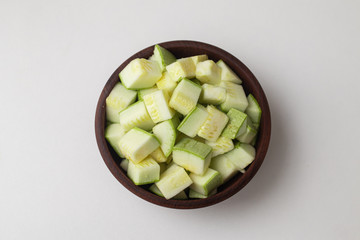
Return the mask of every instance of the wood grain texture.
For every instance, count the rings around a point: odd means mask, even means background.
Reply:
[[[143,199],[155,204],[165,207],[180,209],[191,209],[204,207],[216,204],[232,196],[243,188],[254,176],[260,167],[265,157],[269,145],[271,132],[271,121],[269,105],[265,93],[256,78],[248,68],[239,60],[229,53],[217,47],[205,43],[193,41],[171,41],[158,44],[170,51],[178,58],[186,57],[195,55],[206,54],[214,61],[221,59],[242,79],[244,89],[247,94],[252,93],[258,101],[262,111],[261,121],[256,148],[257,151],[255,159],[244,174],[239,173],[225,184],[218,188],[218,193],[206,199],[176,200],[167,200],[152,193],[145,189],[149,186],[135,186],[127,176],[125,171],[119,166],[121,159],[112,149],[105,139],[104,132],[106,124],[105,113],[105,100],[114,86],[119,80],[119,72],[132,60],[136,58],[147,58],[152,55],[154,46],[151,46],[140,51],[129,58],[118,67],[106,83],[102,91],[96,108],[95,125],[96,140],[103,159],[108,168],[117,180],[130,191]]]

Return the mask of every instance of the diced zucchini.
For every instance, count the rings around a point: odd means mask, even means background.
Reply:
[[[246,127],[247,121],[246,122],[247,116],[245,113],[233,108],[231,108],[227,114],[228,118],[229,116],[229,121],[227,125],[222,133],[222,136],[232,139],[234,139],[246,131]]]
[[[158,63],[154,61],[141,58],[138,58],[131,61],[119,74],[120,79],[124,86],[129,89],[140,89],[149,88],[155,85],[156,81],[157,81],[161,78],[162,72]]]
[[[222,184],[226,182],[234,176],[238,171],[238,169],[226,155],[227,154],[223,154],[211,159],[210,169],[211,168],[219,172],[221,176],[222,180]]]
[[[225,89],[221,87],[208,84],[206,84],[206,83],[202,85],[202,91],[200,95],[199,102],[202,103],[209,104],[218,105],[224,102],[226,97],[226,91]]]
[[[143,185],[153,183],[159,180],[160,178],[160,167],[158,163],[153,159],[151,157],[147,157],[142,161],[136,164],[130,161],[129,164],[127,174],[130,179],[137,185]]]
[[[206,172],[202,175],[199,175],[192,173],[189,175],[194,184],[190,185],[190,189],[193,190],[204,195],[208,195],[209,193],[220,185],[222,181],[221,176],[218,171],[208,168]]]
[[[173,149],[173,161],[178,165],[193,173],[201,175],[206,171],[210,163],[211,155],[211,151],[212,151],[211,147],[203,143],[194,140],[189,138],[183,138],[180,142],[175,145]]]
[[[247,98],[249,104],[247,108],[246,109],[245,113],[248,114],[248,115],[254,124],[259,124],[260,122],[262,111],[257,101],[253,95],[251,94],[249,94]]]
[[[147,110],[150,116],[154,123],[156,123],[171,119],[175,113],[174,109],[169,108],[168,101],[169,101],[169,97],[163,90],[159,90],[144,96],[144,102]]]
[[[248,144],[240,143],[235,145],[235,148],[231,151],[225,154],[225,155],[236,167],[239,170],[245,169],[255,158],[256,152],[255,148]]]
[[[257,131],[253,125],[249,124],[247,124],[245,131],[245,132],[238,136],[237,139],[238,140],[243,143],[247,143],[247,144],[251,143],[254,138],[256,137],[257,133]]]
[[[141,128],[145,130],[151,130],[152,128],[155,124],[150,117],[150,116],[147,111],[145,105],[143,101],[139,101],[131,105],[120,113],[120,123],[126,131],[127,131],[135,127],[137,127]]]
[[[237,84],[241,84],[242,82],[240,78],[225,64],[223,60],[219,60],[217,63],[218,66],[222,69],[221,74],[221,81],[229,81]]]
[[[182,191],[188,187],[192,184],[192,181],[186,172],[182,167],[175,165],[173,165],[173,166],[169,168],[160,176],[160,180],[159,181],[155,183],[158,188],[166,199],[169,199],[180,193]]]
[[[189,191],[189,198],[195,198],[202,199],[215,195],[217,193],[217,189],[215,189],[210,193],[208,194],[210,195],[205,195],[197,192],[191,189]]]
[[[139,101],[143,100],[143,97],[148,94],[155,92],[159,90],[156,86],[153,87],[145,89],[138,90],[138,100],[141,100]]]
[[[164,154],[160,147],[158,148],[151,153],[150,155],[156,162],[161,163],[165,162],[167,161],[167,157]]]
[[[173,147],[175,143],[176,137],[177,136],[176,129],[172,120],[171,119],[165,121],[158,124],[153,128],[153,132],[155,136],[159,139],[160,143],[160,147],[166,157],[167,157],[171,154]]]
[[[176,61],[176,59],[174,55],[166,49],[158,45],[155,45],[154,50],[153,58],[159,65],[161,69],[161,71],[164,71],[166,66]]]
[[[209,141],[206,140],[205,143],[206,144],[212,147],[212,157],[214,157],[218,155],[223,154],[230,151],[234,148],[234,145],[232,140],[226,137],[220,136],[215,142]]]
[[[208,56],[204,54],[205,55],[197,55],[190,58],[193,60],[193,61],[196,67],[197,63],[202,62],[206,60],[208,60]]]
[[[139,163],[140,162],[151,153],[160,146],[159,140],[153,135],[141,129],[135,127],[128,132],[123,136],[119,142],[119,147],[121,151],[125,156],[128,159],[135,163]]]
[[[160,189],[155,185],[157,184],[154,184],[150,186],[149,190],[155,194],[161,197],[165,197],[164,196],[161,192]],[[172,199],[179,200],[184,200],[188,199],[187,195],[186,195],[185,191],[182,191],[173,197],[172,198]]]
[[[149,88],[155,85],[155,83],[162,77],[162,72],[158,63],[154,61],[141,58],[138,58],[133,60],[119,73],[119,77],[124,86],[129,89],[140,89]]]
[[[105,137],[114,150],[120,157],[124,158],[124,156],[121,152],[118,146],[118,143],[123,136],[124,136],[126,132],[124,128],[119,124],[118,123],[116,124],[111,124],[106,127],[105,132]]]
[[[156,84],[158,89],[161,89],[165,91],[171,97],[173,92],[177,85],[177,82],[173,81],[168,72],[164,72],[161,78]]]
[[[112,90],[109,95],[106,99],[106,116],[107,120],[111,122],[118,123],[119,121],[119,113],[124,109],[134,102],[136,99],[136,91],[126,89],[121,83],[117,83]]]
[[[156,185],[155,183],[153,184],[149,187],[149,189],[150,191],[157,195],[161,197],[164,197],[160,190],[159,189]]]
[[[171,64],[166,67],[167,72],[168,72],[173,80],[177,82],[181,80],[183,78],[193,78],[195,77],[196,67],[193,60],[189,57],[190,58],[185,58],[179,59],[175,62]]]
[[[208,113],[206,109],[206,108],[201,105],[197,105],[182,121],[178,127],[177,129],[181,132],[192,138],[195,137],[201,126],[207,118],[208,117]]]
[[[183,79],[177,86],[174,91],[172,95],[169,103],[170,107],[171,107],[180,113],[184,115],[187,115],[196,105],[200,95],[201,91],[201,86],[187,79]]]
[[[129,160],[127,159],[122,159],[121,163],[120,161],[120,166],[123,170],[127,172],[129,163]]]
[[[196,78],[202,82],[203,83],[207,83],[215,85],[219,84],[221,80],[221,68],[218,66],[217,66],[215,62],[211,60],[205,60],[205,61],[197,63],[196,68]]]
[[[184,190],[182,191],[173,197],[172,199],[179,200],[187,200],[188,198]]]
[[[223,111],[227,112],[232,108],[234,108],[243,112],[244,112],[248,105],[248,103],[244,90],[242,86],[231,82],[221,82],[220,86],[221,86],[225,88],[227,93],[226,96],[225,102],[223,102],[220,106]]]
[[[225,127],[229,119],[228,116],[224,113],[220,111],[213,106],[208,104],[207,109],[208,113],[209,113],[208,117],[203,124],[200,129],[198,133],[199,136],[209,141],[216,141]]]

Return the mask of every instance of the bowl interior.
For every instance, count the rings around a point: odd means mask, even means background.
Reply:
[[[105,111],[105,102],[106,98],[114,86],[119,80],[118,76],[121,70],[132,60],[136,58],[147,58],[152,55],[154,46],[150,46],[135,54],[128,59],[116,69],[107,82],[100,96],[97,107],[95,119],[95,127],[96,137],[99,149],[104,161],[111,172],[119,182],[123,184],[126,188],[138,196],[150,202],[161,206],[180,209],[188,209],[204,207],[212,205],[222,201],[230,197],[244,187],[252,178],[256,173],[263,161],[266,154],[270,139],[271,126],[270,117],[270,112],[267,100],[265,94],[256,78],[242,62],[229,53],[217,47],[204,43],[192,41],[173,41],[169,42],[159,43],[171,52],[178,58],[204,54],[208,55],[209,59],[216,61],[221,59],[243,80],[242,84],[246,94],[252,93],[258,101],[262,111],[262,115],[258,135],[258,139],[255,147],[257,152],[255,159],[252,164],[248,166],[244,174],[239,173],[226,183],[218,188],[218,193],[205,199],[177,200],[167,200],[152,193],[147,190],[150,185],[140,186],[134,185],[131,180],[127,177],[126,173],[119,165],[121,159],[110,146],[104,138],[104,131],[106,126]]]

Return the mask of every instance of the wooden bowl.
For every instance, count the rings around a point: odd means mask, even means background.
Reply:
[[[114,86],[119,80],[119,72],[132,60],[136,58],[147,58],[152,55],[154,46],[148,47],[140,51],[129,58],[118,67],[106,83],[101,93],[96,110],[95,123],[96,140],[103,159],[108,168],[117,180],[130,191],[143,199],[155,204],[165,207],[180,209],[191,209],[204,207],[216,204],[232,196],[244,187],[254,176],[260,167],[265,157],[269,145],[271,129],[271,123],[269,106],[264,91],[255,77],[247,67],[239,60],[229,53],[217,47],[205,43],[193,41],[171,41],[159,44],[172,52],[178,58],[203,54],[207,54],[209,58],[215,61],[222,59],[243,81],[243,86],[246,94],[252,93],[258,101],[262,111],[261,121],[256,148],[257,153],[255,159],[250,166],[248,166],[244,174],[239,173],[226,183],[218,188],[218,193],[205,199],[175,200],[167,200],[152,193],[147,190],[147,186],[137,186],[127,177],[126,173],[119,165],[121,159],[112,149],[105,139],[104,134],[104,130],[106,125],[105,110],[105,100]]]

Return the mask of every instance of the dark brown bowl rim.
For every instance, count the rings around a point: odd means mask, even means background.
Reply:
[[[200,53],[207,54],[210,59],[216,60],[223,59],[243,81],[243,86],[247,94],[249,93],[248,88],[251,88],[251,92],[258,101],[262,111],[261,121],[256,146],[257,153],[254,161],[247,169],[244,174],[238,174],[223,186],[222,190],[216,194],[205,199],[177,200],[167,200],[152,193],[142,187],[136,185],[127,177],[126,173],[115,161],[113,157],[109,146],[104,136],[104,132],[106,123],[105,114],[105,102],[106,98],[117,81],[119,81],[118,74],[130,61],[136,58],[148,58],[153,52],[154,45],[148,47],[138,52],[129,58],[117,68],[106,83],[99,98],[96,110],[95,119],[95,126],[96,140],[102,157],[106,165],[115,178],[130,191],[139,197],[154,204],[165,207],[179,209],[190,209],[206,207],[224,201],[238,192],[254,177],[264,160],[269,145],[271,132],[271,122],[269,105],[265,94],[260,84],[252,72],[239,60],[231,54],[215,46],[203,42],[184,40],[177,40],[160,43],[158,44],[172,51],[186,48],[195,48]]]

